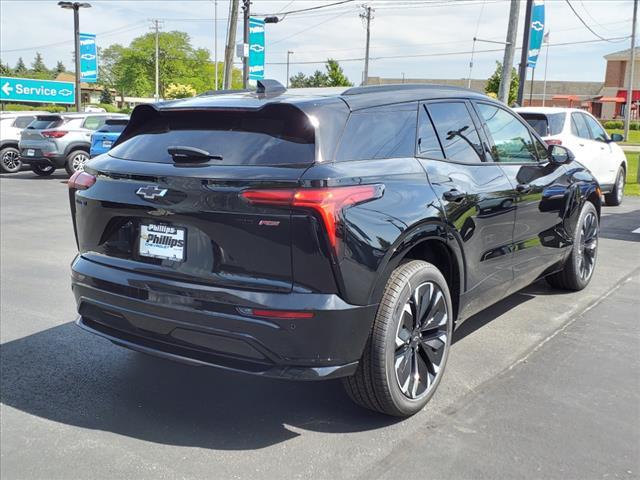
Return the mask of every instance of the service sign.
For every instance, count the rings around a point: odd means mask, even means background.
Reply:
[[[7,102],[13,101],[22,102],[45,103],[73,104],[75,101],[75,86],[73,82],[63,82],[57,81],[7,77],[0,77],[0,101]]]
[[[98,61],[97,54],[96,37],[94,34],[80,33],[80,64],[81,80],[82,82],[93,83],[97,82],[98,74]]]

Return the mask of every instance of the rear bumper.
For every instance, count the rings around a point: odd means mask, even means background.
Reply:
[[[44,167],[53,166],[56,168],[60,168],[64,167],[66,160],[65,156],[24,156],[21,151],[20,159],[23,164],[30,165],[36,165]]]
[[[347,376],[354,373],[368,337],[377,306],[356,306],[345,303],[340,297],[331,294],[275,293],[225,289],[174,281],[118,269],[77,257],[72,264],[72,286],[79,312],[78,325],[115,343],[135,350],[194,365],[205,365],[264,376],[301,380],[316,380]],[[238,312],[238,308],[306,310],[314,312],[314,318],[296,319],[270,319],[247,317]]]

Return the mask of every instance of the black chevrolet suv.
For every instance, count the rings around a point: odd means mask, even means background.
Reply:
[[[435,392],[443,374],[454,328],[468,317],[544,276],[552,286],[575,291],[586,287],[595,268],[600,207],[599,185],[564,147],[547,147],[524,121],[501,103],[469,90],[435,85],[407,85],[351,88],[347,90],[286,90],[276,82],[265,81],[253,92],[212,95],[137,107],[113,150],[92,160],[69,181],[70,202],[79,252],[72,265],[72,281],[81,327],[128,348],[195,365],[208,365],[265,376],[302,380],[342,378],[348,394],[360,405],[389,415],[408,416],[420,410]]]

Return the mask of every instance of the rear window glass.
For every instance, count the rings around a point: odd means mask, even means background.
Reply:
[[[107,123],[100,128],[96,131],[103,133],[121,133],[124,129],[126,127],[126,123],[119,124],[121,123],[113,124]]]
[[[560,134],[562,132],[566,115],[563,113],[543,114],[529,113],[520,113],[520,115],[539,135],[543,137]]]
[[[14,127],[17,128],[25,128],[33,121],[35,117],[29,116],[23,116],[21,117],[17,117],[14,123]]]
[[[414,157],[417,114],[417,104],[408,104],[389,107],[369,109],[352,113],[345,129],[337,155],[337,161],[410,157]]]
[[[38,117],[28,125],[27,129],[41,129],[52,128],[61,125],[64,121],[59,117]]]
[[[309,164],[315,161],[314,131],[306,116],[301,112],[286,114],[282,112],[278,115],[261,112],[191,112],[167,112],[145,123],[142,132],[127,140],[110,151],[110,155],[123,159],[152,162],[172,163],[173,159],[167,151],[169,147],[186,146],[204,150],[212,155],[221,156],[223,160],[215,162],[224,165],[272,165]]]

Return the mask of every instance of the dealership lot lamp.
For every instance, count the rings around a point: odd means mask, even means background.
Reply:
[[[81,112],[81,93],[80,80],[81,76],[80,67],[80,45],[79,22],[79,8],[90,8],[92,4],[86,3],[61,1],[57,3],[61,8],[68,9],[72,9],[74,12],[74,42],[75,46],[74,50],[75,60],[75,101],[76,111]]]

